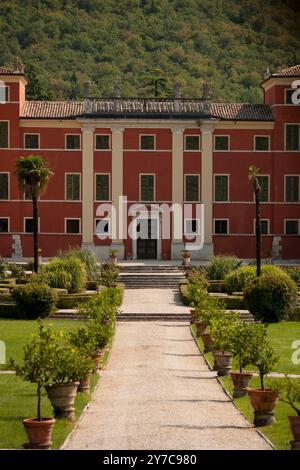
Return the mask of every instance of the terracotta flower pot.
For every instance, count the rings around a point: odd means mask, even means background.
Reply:
[[[36,449],[47,450],[51,449],[52,445],[52,441],[51,440],[52,436],[52,432],[56,421],[54,418],[44,418],[40,421],[36,419],[31,418],[23,420],[23,424],[27,434],[29,443],[23,446],[30,449]]]
[[[218,363],[217,362],[216,355],[222,351],[215,349],[213,349],[212,352],[214,359],[213,369],[214,371],[218,371],[219,367]]]
[[[47,395],[53,407],[55,416],[57,418],[63,418],[72,421],[75,419],[75,401],[79,382],[73,382],[75,383],[59,384],[54,384],[50,386],[46,386]]]
[[[295,442],[296,441],[300,443],[300,416],[288,416],[288,417],[290,424],[290,425]]]
[[[218,368],[218,376],[225,376],[229,375],[231,370],[232,364],[233,356],[231,353],[225,352],[218,352],[215,354],[215,358]]]
[[[274,412],[273,411],[277,403],[279,398],[279,394],[277,391],[270,389],[264,389],[266,390],[248,388],[247,390],[250,401],[252,406],[254,410],[254,426],[265,426],[271,424],[275,422]]]
[[[110,256],[109,260],[111,264],[117,264],[117,256]]]
[[[202,339],[204,344],[204,351],[205,353],[211,351],[212,343],[212,339],[210,334],[208,333],[202,333],[201,336]]]
[[[101,363],[104,355],[104,351],[100,350],[102,351],[100,351],[96,354],[92,356],[92,358],[95,362],[95,365],[96,369],[101,369]]]
[[[234,388],[233,397],[236,398],[241,397],[247,394],[247,390],[253,376],[253,373],[247,372],[230,372],[230,373]]]
[[[206,327],[206,325],[204,321],[198,320],[196,322],[195,320],[196,332],[196,337],[200,337],[203,332],[204,334]]]
[[[195,323],[197,318],[196,315],[197,315],[196,313],[196,309],[194,308],[190,308],[190,322],[191,324]]]
[[[80,381],[79,383],[78,390],[79,392],[88,393],[90,392],[91,378],[92,378],[93,370],[89,371],[87,376],[86,379]]]

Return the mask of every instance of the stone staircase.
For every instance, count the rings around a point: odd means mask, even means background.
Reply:
[[[165,288],[178,290],[179,282],[185,280],[185,274],[183,268],[173,265],[129,265],[127,266],[121,266],[121,271],[119,277],[119,282],[123,283],[126,289],[138,289]]]

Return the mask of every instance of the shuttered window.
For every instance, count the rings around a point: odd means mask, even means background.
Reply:
[[[155,136],[153,135],[141,135],[140,138],[140,149],[143,150],[154,150],[155,148]]]
[[[67,174],[66,177],[66,199],[69,200],[80,200],[80,175],[78,174]]]
[[[286,150],[296,151],[299,150],[299,125],[297,124],[287,124],[285,128],[286,136],[285,134],[286,146]]]
[[[28,149],[39,149],[39,135],[37,134],[25,134],[25,148]]]
[[[110,136],[108,135],[96,135],[96,149],[102,150],[106,150],[110,149]]]
[[[259,185],[260,185],[261,189],[260,196],[260,200],[263,202],[268,202],[269,200],[269,177],[267,176],[261,175],[257,177]]]
[[[109,192],[110,194],[109,187],[109,175],[107,174],[99,174],[97,175],[96,176],[96,200],[99,201],[105,201],[109,200]]]
[[[224,151],[229,150],[229,137],[227,136],[215,136],[215,150],[218,151]]]
[[[8,173],[0,173],[0,200],[8,200],[8,191],[9,181],[9,177]]]
[[[269,137],[267,136],[255,136],[255,150],[258,151],[268,151],[269,149]]]
[[[185,150],[190,151],[198,151],[200,148],[200,136],[198,135],[186,135],[185,138]]]
[[[8,123],[9,122],[4,121],[0,122],[0,148],[8,148]]]
[[[286,202],[299,202],[299,176],[297,175],[288,175],[290,176],[285,176],[285,198]]]
[[[285,234],[290,235],[298,235],[299,233],[299,221],[297,220],[286,220],[285,223]]]
[[[220,220],[215,220],[214,223],[215,234],[219,234],[222,235],[228,234],[228,221],[223,219],[218,219]]]
[[[199,201],[200,197],[199,196],[199,175],[186,175],[185,178],[185,200],[188,201]]]
[[[141,188],[140,186],[141,201],[154,201],[155,196],[154,195],[154,175],[141,175],[140,178],[140,182]]]
[[[80,135],[73,134],[75,135],[70,134],[68,135],[66,135],[66,148],[70,150],[73,150],[80,149],[80,141],[81,143]]]
[[[228,201],[228,175],[215,175],[215,201],[219,201],[224,202]]]
[[[8,218],[0,218],[0,233],[8,233],[9,226],[9,222]]]
[[[69,234],[76,234],[80,233],[80,220],[78,219],[67,219],[66,222],[66,233]]]

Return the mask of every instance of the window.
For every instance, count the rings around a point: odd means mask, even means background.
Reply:
[[[293,104],[292,101],[292,96],[295,91],[295,89],[286,89],[285,92],[285,104]]]
[[[285,201],[288,202],[299,202],[299,175],[287,175],[289,176],[285,176]]]
[[[9,102],[9,87],[4,85],[5,86],[0,86],[0,102],[2,103]]]
[[[110,149],[110,135],[96,135],[96,149],[102,150],[106,150]]]
[[[8,123],[7,121],[4,121],[0,122],[0,148],[8,148]]]
[[[155,148],[155,136],[153,135],[141,135],[140,138],[140,149],[143,150],[154,150]]]
[[[149,174],[147,175],[140,175],[140,200],[143,201],[154,201],[155,199],[155,192],[154,188],[155,182],[154,175]]]
[[[0,233],[8,233],[9,231],[9,219],[7,218],[0,218]]]
[[[110,194],[109,187],[109,175],[107,174],[97,174],[96,177],[96,200],[99,201],[105,201],[109,200],[109,192]]]
[[[200,220],[198,219],[186,219],[185,222],[185,235],[187,235],[191,236],[195,235],[195,236],[200,234]]]
[[[39,134],[25,134],[24,137],[24,147],[27,149],[39,149]]]
[[[225,235],[223,234],[228,234],[228,220],[224,219],[216,219],[214,222],[214,233],[216,234],[220,234]]]
[[[185,175],[185,200],[188,201],[199,201],[200,197],[199,196],[199,175]]]
[[[0,173],[0,200],[8,200],[9,198],[9,194],[8,196],[9,190],[9,174],[7,173]]]
[[[185,138],[185,150],[190,151],[199,151],[200,149],[200,136],[198,135],[186,135]]]
[[[299,125],[297,124],[286,124],[285,129],[285,140],[286,150],[295,151],[299,150]]]
[[[255,136],[255,142],[254,147],[256,151],[268,151],[269,149],[269,136]]]
[[[257,177],[258,181],[258,182],[261,188],[260,197],[260,201],[263,202],[268,202],[269,200],[269,176],[264,175],[260,175]]]
[[[297,220],[286,220],[285,223],[285,234],[290,235],[298,235],[299,233],[299,221]]]
[[[95,231],[97,235],[102,236],[109,236],[110,234],[110,219],[104,218],[102,219],[96,219],[95,222]]]
[[[269,219],[261,219],[261,234],[264,235],[268,235],[269,233]],[[254,219],[254,235],[256,232],[256,219]]]
[[[66,177],[66,199],[69,200],[80,200],[80,175],[78,174],[67,174]]]
[[[65,230],[67,234],[76,234],[80,233],[80,219],[66,219],[66,225]]]
[[[215,136],[215,150],[218,151],[224,151],[229,150],[229,136]]]
[[[215,175],[215,201],[220,202],[227,202],[228,200],[228,179],[229,179],[228,175]]]
[[[70,150],[75,150],[80,149],[81,143],[80,135],[78,134],[69,134],[67,135],[66,136],[66,148]]]
[[[31,218],[25,218],[24,221],[24,229],[25,233],[33,233],[33,219]]]

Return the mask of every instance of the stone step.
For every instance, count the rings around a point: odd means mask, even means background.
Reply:
[[[133,273],[131,272],[138,273],[183,273],[184,271],[183,267],[173,266],[168,266],[152,265],[154,266],[148,265],[130,265],[128,266],[119,266],[121,271],[121,273]]]

